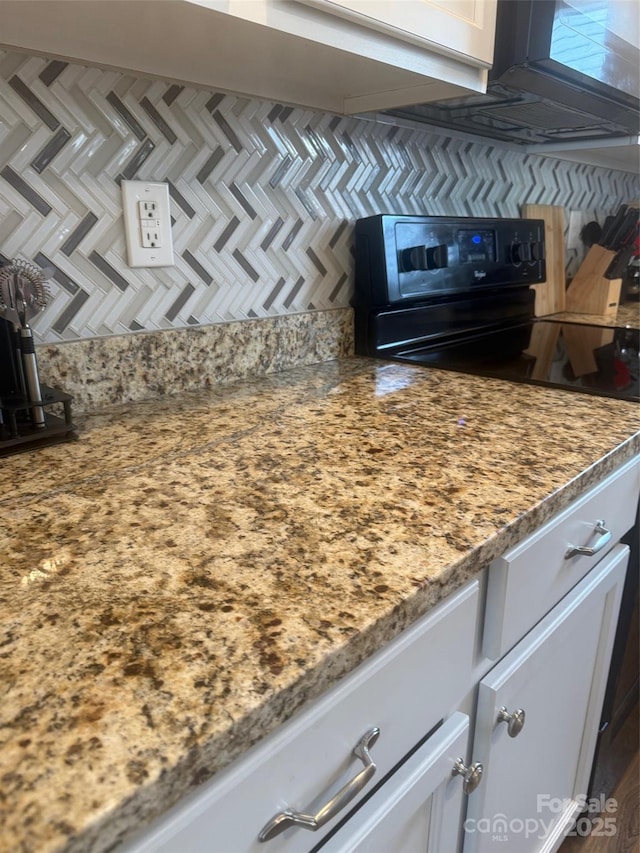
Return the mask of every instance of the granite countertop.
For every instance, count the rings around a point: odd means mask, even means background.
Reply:
[[[195,784],[218,771],[477,572],[482,567],[640,449],[637,405],[616,400],[355,358],[299,369],[198,394],[125,406],[80,422],[80,441],[3,459],[0,598],[0,778],[1,851],[104,851],[163,811]]]

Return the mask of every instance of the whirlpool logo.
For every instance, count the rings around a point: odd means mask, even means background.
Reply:
[[[486,277],[487,274],[486,271],[480,270],[474,270],[474,278],[477,280],[481,280]]]

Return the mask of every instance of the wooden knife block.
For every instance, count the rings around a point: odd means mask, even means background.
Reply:
[[[617,311],[620,298],[622,279],[605,279],[604,274],[616,253],[599,245],[592,245],[573,279],[566,292],[566,310],[570,312],[609,316],[615,317]]]

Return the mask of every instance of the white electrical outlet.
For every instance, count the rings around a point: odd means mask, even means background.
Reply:
[[[174,265],[168,185],[164,183],[133,181],[122,181],[121,185],[128,260],[129,267],[160,267]]]

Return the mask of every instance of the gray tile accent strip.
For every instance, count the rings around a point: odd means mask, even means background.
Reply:
[[[71,138],[71,134],[62,126],[45,146],[44,146],[31,163],[32,168],[40,174],[49,164]]]
[[[140,103],[142,107],[147,113],[156,126],[167,140],[173,145],[177,140],[177,136],[175,133],[149,99],[146,96],[141,99]]]
[[[313,148],[321,161],[325,161],[327,159],[327,155],[325,149],[319,136],[311,126],[307,125],[305,131]]]
[[[191,268],[205,283],[208,287],[213,281],[212,277],[193,255],[189,250],[185,250],[182,255],[182,256],[185,261]]]
[[[52,210],[51,206],[16,173],[11,167],[7,165],[2,170],[0,174],[9,184],[38,210],[43,216],[47,216]]]
[[[80,288],[78,284],[74,281],[65,273],[61,270],[46,256],[42,253],[37,253],[34,258],[34,262],[43,269],[51,267],[54,271],[53,277],[58,284],[70,294],[76,294]]]
[[[68,63],[60,60],[53,60],[47,64],[47,65],[39,75],[39,78],[47,87],[51,85],[68,65]]]
[[[285,222],[279,217],[274,224],[268,232],[260,245],[261,249],[265,251],[273,241],[278,233],[281,229]]]
[[[329,296],[329,300],[333,302],[337,297],[342,288],[348,280],[348,277],[346,273],[343,273],[339,279],[336,285],[331,292]]]
[[[316,268],[320,273],[323,277],[327,274],[327,270],[321,261],[311,247],[306,247],[306,253]]]
[[[258,216],[255,210],[242,193],[236,184],[233,181],[229,186],[230,191],[247,214],[252,221]]]
[[[90,211],[83,219],[65,242],[61,248],[61,252],[67,256],[71,255],[80,243],[98,221],[98,217]]]
[[[268,114],[267,119],[272,123],[274,122],[280,113],[283,108],[282,104],[275,104]]]
[[[348,133],[344,130],[342,137],[353,159],[356,163],[360,164],[362,163],[362,159],[358,150]]]
[[[138,170],[150,155],[156,146],[154,144],[149,138],[143,142],[125,168],[122,173],[122,177],[128,180],[130,180],[134,178]]]
[[[285,238],[282,244],[282,250],[287,251],[290,247],[297,234],[302,227],[303,223],[302,219],[298,219]]]
[[[334,233],[332,237],[329,242],[329,247],[334,248],[338,241],[348,224],[346,220],[343,220]]]
[[[8,80],[9,84],[22,99],[40,118],[51,130],[56,130],[60,124],[58,120],[44,104],[19,77],[15,75]]]
[[[269,181],[269,186],[272,188],[276,188],[284,176],[291,166],[293,161],[291,156],[287,154]]]
[[[189,282],[168,310],[165,315],[168,321],[173,321],[191,296],[195,291],[195,287],[191,284]]]
[[[301,275],[298,279],[289,293],[283,303],[285,308],[289,308],[304,283],[304,279]]]
[[[89,298],[89,294],[83,290],[79,290],[71,300],[64,310],[53,324],[52,329],[59,334],[62,334],[77,313]]]
[[[266,299],[263,304],[263,309],[268,310],[275,300],[285,284],[285,279],[281,277],[276,284]]]
[[[184,86],[173,84],[166,91],[163,96],[163,101],[170,107],[175,100],[183,90]]]
[[[211,115],[231,144],[234,149],[238,153],[243,150],[243,146],[235,133],[222,114],[216,109]]]
[[[205,183],[209,176],[224,156],[224,150],[219,145],[205,163],[197,174],[196,178],[200,184]]]
[[[88,258],[91,263],[92,263],[123,292],[129,287],[129,284],[119,272],[115,269],[96,251],[92,251]]]
[[[186,214],[189,219],[191,219],[195,216],[196,212],[194,209],[171,181],[167,180],[166,183],[168,184],[170,196],[182,210]]]
[[[284,122],[292,114],[293,108],[289,106],[285,106],[281,111],[278,117],[279,121]]]
[[[238,263],[254,282],[259,281],[259,275],[258,273],[242,254],[239,249],[235,249],[232,254],[237,263]]]
[[[207,101],[206,108],[212,114],[217,107],[224,99],[224,95],[221,93],[216,93]]]
[[[216,241],[213,247],[215,251],[220,252],[224,247],[240,223],[238,218],[234,216],[222,232]]]
[[[307,212],[313,221],[317,220],[318,216],[318,213],[313,204],[309,199],[304,191],[301,187],[296,187],[295,194],[298,198],[305,208]]]
[[[107,94],[106,99],[126,123],[137,138],[141,141],[146,138],[146,132],[130,111],[115,93],[112,91]]]
[[[130,322],[129,329],[132,331],[142,331],[144,328],[140,323],[135,320],[134,320]]]

